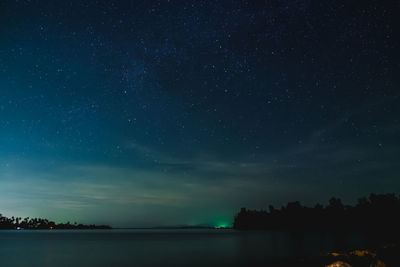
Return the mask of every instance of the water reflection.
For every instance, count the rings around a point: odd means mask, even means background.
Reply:
[[[317,254],[322,251],[334,251],[359,248],[364,246],[369,242],[366,238],[358,234],[344,236],[327,234],[257,231],[243,232],[231,230],[123,230],[95,231],[0,231],[0,255],[3,266],[131,266],[135,265],[158,266],[162,265],[179,266],[197,265],[220,266],[227,265],[231,266],[256,265],[289,258],[313,254]]]

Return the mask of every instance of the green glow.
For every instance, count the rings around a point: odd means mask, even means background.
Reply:
[[[223,222],[219,222],[221,223],[217,223],[215,227],[216,228],[222,228],[231,227],[231,225],[227,223]]]

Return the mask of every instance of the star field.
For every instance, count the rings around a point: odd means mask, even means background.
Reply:
[[[7,215],[38,216],[127,226],[215,223],[230,220],[239,207],[261,208],[271,204],[280,205],[293,199],[307,203],[323,202],[333,195],[349,201],[373,192],[400,192],[399,174],[400,122],[398,4],[393,1],[315,1],[311,0],[221,1],[7,1],[0,2],[0,210]]]

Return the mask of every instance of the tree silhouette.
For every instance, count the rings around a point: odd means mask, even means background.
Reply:
[[[70,222],[57,224],[54,222],[46,219],[36,218],[31,218],[27,217],[23,219],[23,221],[21,217],[14,217],[8,218],[0,214],[0,229],[29,229],[33,230],[40,229],[111,229],[111,227],[107,225],[85,225],[76,223],[72,225]]]
[[[400,199],[394,194],[372,194],[367,198],[360,198],[356,206],[345,206],[339,198],[331,198],[326,208],[320,204],[316,204],[314,208],[306,207],[302,206],[299,201],[290,202],[279,210],[270,205],[269,212],[262,210],[249,210],[243,207],[235,217],[233,225],[235,229],[242,230],[258,229],[275,230],[308,231],[322,231],[339,232],[354,231],[371,232],[396,236],[400,235],[399,227],[400,223],[400,217],[396,215],[400,213]]]

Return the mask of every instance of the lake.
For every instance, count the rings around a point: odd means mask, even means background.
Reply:
[[[258,231],[212,230],[197,230],[186,230],[55,230],[51,231],[7,230],[0,231],[0,266],[73,266],[77,267],[84,266],[205,266],[229,266],[264,265],[274,261],[307,255],[317,254],[323,251],[334,251],[342,249],[354,249],[366,245],[367,240],[360,235],[355,234],[344,237],[339,235],[310,233],[306,234],[298,234],[286,232]]]

